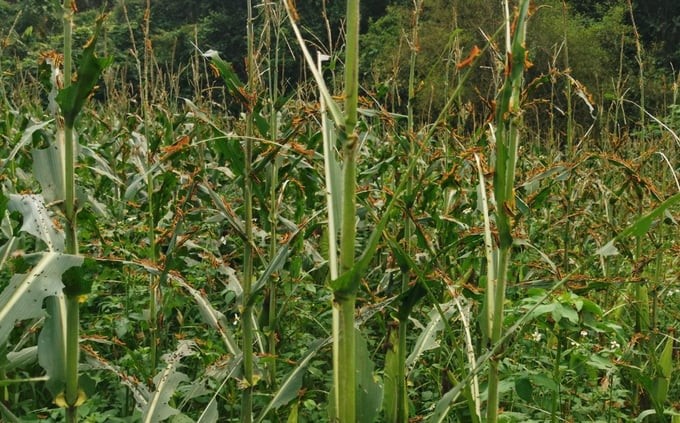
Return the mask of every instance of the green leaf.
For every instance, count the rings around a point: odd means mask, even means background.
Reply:
[[[429,322],[420,334],[412,351],[407,358],[405,363],[408,369],[412,368],[420,356],[425,352],[439,347],[438,334],[446,327],[442,318],[442,314],[435,306],[428,314]],[[457,309],[453,303],[440,304],[440,308],[443,312],[444,318],[449,319]]]
[[[296,402],[291,408],[290,412],[287,419],[287,423],[297,423],[298,421],[298,415],[299,403]]]
[[[54,397],[63,392],[65,388],[66,378],[65,372],[66,364],[65,324],[66,314],[66,302],[63,295],[51,296],[47,298],[46,303],[47,316],[43,324],[43,327],[38,338],[38,360],[40,365],[45,371],[48,378],[46,386]]]
[[[212,64],[219,72],[224,82],[229,93],[238,99],[242,105],[249,106],[250,102],[245,94],[244,85],[240,80],[234,70],[232,65],[222,59],[217,51],[213,50],[209,50],[203,54],[203,56],[210,59]]]
[[[613,255],[619,253],[613,243],[629,236],[640,237],[646,233],[651,226],[653,221],[663,215],[666,209],[670,208],[676,204],[680,203],[680,192],[667,199],[649,213],[641,217],[634,223],[618,234],[604,246],[597,250],[596,254],[604,256]]]
[[[666,378],[661,376],[657,376],[652,380],[649,392],[654,404],[656,410],[663,410],[663,405],[666,400],[668,393],[670,384],[670,380]]]
[[[182,358],[195,354],[195,344],[191,341],[184,340],[179,342],[178,348],[173,352],[165,355],[166,367],[153,378],[155,390],[151,395],[147,403],[142,411],[144,423],[153,423],[162,421],[180,413],[180,411],[170,406],[170,400],[177,389],[180,383],[188,381],[188,377],[184,374],[177,371]]]
[[[374,364],[370,357],[366,342],[359,330],[356,330],[356,383],[357,381],[356,397],[356,415],[358,423],[371,423],[375,422],[381,408],[383,392],[382,387],[377,381],[374,372]]]
[[[658,414],[663,411],[665,402],[668,396],[672,372],[673,361],[672,357],[674,341],[672,337],[667,337],[664,348],[658,358],[656,367],[657,375],[651,381],[651,383],[648,389],[656,410]]]
[[[64,234],[55,226],[49,213],[46,207],[42,196],[38,195],[25,195],[11,194],[7,209],[11,212],[19,211],[22,214],[23,220],[21,231],[26,232],[45,242],[50,252],[63,251],[64,247]]]
[[[304,356],[295,369],[291,373],[287,375],[285,379],[269,403],[260,414],[256,421],[261,423],[270,411],[285,405],[298,396],[299,390],[302,385],[302,381],[306,368],[311,360],[322,347],[327,344],[327,340],[317,340],[312,343]]]
[[[64,176],[64,172],[62,160],[63,149],[62,144],[57,142],[52,144],[50,147],[43,149],[36,149],[32,151],[33,165],[33,174],[40,184],[45,201],[49,203],[64,200],[64,186],[63,182]],[[59,132],[60,136],[63,136],[63,132]]]
[[[79,266],[84,258],[78,256],[68,255],[56,252],[48,252],[37,255],[40,259],[27,274],[17,274],[12,277],[9,284],[0,295],[0,345],[4,344],[17,321],[39,317],[43,315],[42,307],[45,297],[60,295],[62,288],[61,276],[68,269],[75,266]]]
[[[398,380],[400,369],[404,364],[399,362],[399,347],[398,326],[390,326],[387,342],[388,347],[386,352],[384,368],[384,392],[383,407],[385,414],[385,421],[389,422],[404,421],[404,416],[398,417],[398,404],[401,402],[406,405],[406,398],[399,398],[400,394],[399,389],[400,384]],[[405,379],[402,383],[406,383]]]
[[[659,358],[658,365],[660,372],[662,376],[669,379],[671,378],[672,368],[673,362],[672,357],[674,342],[673,338],[669,336],[666,341],[664,348]]]
[[[530,316],[532,319],[543,314],[550,313],[552,314],[556,308],[558,304],[559,303],[552,302],[554,303],[542,304],[535,307],[534,307],[530,314]]]
[[[609,371],[613,371],[616,367],[611,361],[611,360],[598,354],[592,354],[587,361],[587,364],[592,367],[600,370]]]
[[[601,316],[603,314],[602,310],[599,305],[592,301],[587,299],[581,298],[582,303],[581,310],[583,312],[585,312],[593,314],[597,316]]]
[[[533,387],[529,378],[525,377],[522,377],[515,379],[515,390],[520,398],[527,402],[531,403],[533,400]]]
[[[88,98],[91,94],[104,69],[112,63],[113,57],[101,58],[95,57],[95,47],[97,38],[101,30],[103,22],[105,16],[103,15],[97,18],[94,34],[85,46],[77,66],[77,79],[70,85],[66,88],[60,90],[56,100],[60,107],[67,127],[73,127],[76,118]]]
[[[569,305],[565,306],[564,305],[560,305],[561,315],[571,322],[573,324],[578,324],[579,318],[577,311],[570,306]]]
[[[541,374],[535,374],[530,376],[530,378],[534,385],[543,387],[553,392],[558,392],[558,386],[556,382],[551,377]]]

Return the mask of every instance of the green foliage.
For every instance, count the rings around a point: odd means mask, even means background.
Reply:
[[[141,54],[143,2],[126,2],[131,26],[126,25],[120,3],[116,3],[99,39],[100,49],[79,53],[93,60],[69,111],[78,113],[78,237],[82,258],[64,254],[60,135],[37,71],[37,56],[60,40],[48,24],[44,38],[37,20],[59,18],[22,15],[12,29],[3,26],[0,133],[0,421],[64,421],[65,412],[52,401],[64,389],[63,358],[56,334],[64,330],[58,316],[63,292],[81,300],[80,386],[88,398],[79,408],[81,421],[237,421],[243,387],[243,249],[245,244],[243,183],[246,122],[241,113],[253,104],[253,290],[247,304],[253,306],[254,415],[257,421],[326,422],[332,379],[331,322],[333,293],[355,292],[359,394],[366,421],[395,420],[397,401],[406,404],[406,419],[475,422],[477,403],[484,412],[489,360],[499,358],[499,418],[508,421],[650,421],[677,418],[678,364],[674,358],[680,309],[678,237],[678,110],[670,81],[663,113],[650,109],[643,140],[628,101],[637,101],[629,79],[630,28],[621,2],[569,1],[565,20],[561,2],[545,1],[532,13],[526,47],[533,66],[516,110],[526,122],[518,125],[520,146],[514,186],[504,201],[514,201],[503,339],[489,346],[484,303],[489,283],[485,231],[493,248],[500,241],[493,178],[498,162],[482,99],[495,99],[503,71],[492,48],[484,52],[476,66],[456,68],[474,45],[487,46],[477,28],[493,36],[503,15],[493,2],[429,2],[423,10],[417,72],[419,117],[411,132],[403,129],[409,46],[402,30],[411,24],[411,3],[392,4],[383,18],[364,1],[373,23],[362,41],[364,85],[358,111],[356,263],[345,276],[329,284],[326,186],[316,90],[303,74],[281,83],[278,102],[267,89],[243,90],[244,29],[240,3],[226,14],[224,2],[202,2],[189,12],[175,2],[152,4],[151,37],[158,66],[151,65],[149,109],[143,112],[138,102],[139,82],[124,67],[134,65],[129,29]],[[566,87],[571,87],[577,137],[570,157],[556,140],[565,135]],[[99,1],[80,2],[78,43],[86,41]],[[570,77],[586,86],[602,125],[589,133],[590,113]],[[317,11],[297,2],[308,31],[326,31]],[[158,280],[157,337],[152,337],[149,279]],[[201,51],[218,50],[223,61],[204,60],[189,43],[195,23]],[[37,2],[3,2],[0,11],[5,22],[13,22],[18,9]],[[452,110],[435,124],[428,110],[457,95]],[[474,74],[462,91],[445,90],[470,68]],[[181,69],[186,86],[183,91],[170,84],[170,69]],[[403,321],[406,366],[401,368],[396,345]],[[101,71],[105,86],[88,102],[94,75]],[[324,76],[343,72],[338,49]],[[327,3],[333,32],[343,8]],[[338,175],[343,156],[332,139],[330,145]],[[566,73],[566,51],[555,52],[567,33],[570,73]],[[403,372],[407,398],[398,398],[397,382]],[[117,60],[103,71],[96,58],[111,56]],[[286,23],[281,32],[285,45],[294,45]],[[166,358],[151,366],[152,346]],[[262,37],[259,59],[271,48]],[[258,60],[259,75],[266,75],[268,63]],[[280,58],[282,68],[293,62],[287,52]],[[621,47],[624,54],[621,79],[618,74]],[[277,370],[273,379],[266,370],[273,362]],[[277,305],[270,321],[268,300]],[[557,73],[545,70],[554,58]],[[149,260],[153,233],[155,261]],[[655,55],[663,40],[646,52]],[[557,120],[549,129],[550,109]]]
[[[77,65],[78,72],[77,79],[69,86],[59,91],[56,99],[59,105],[67,127],[73,127],[76,118],[80,112],[86,100],[91,96],[92,92],[99,80],[101,75],[105,68],[111,64],[113,58],[97,58],[95,55],[96,41],[102,26],[104,17],[102,15],[97,22],[94,34],[85,47]]]

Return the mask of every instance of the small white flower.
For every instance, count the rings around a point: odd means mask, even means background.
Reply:
[[[612,340],[610,343],[610,348],[615,350],[620,348],[620,344],[615,340]]]
[[[536,330],[532,335],[532,339],[536,342],[540,342],[542,338],[542,334]]]
[[[586,330],[581,330],[580,333],[581,337],[586,337],[588,335],[588,331]]]
[[[238,325],[240,321],[240,317],[239,315],[235,313],[234,315],[234,319],[233,324],[234,326]]]

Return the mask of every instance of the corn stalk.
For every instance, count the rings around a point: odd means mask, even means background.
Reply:
[[[242,283],[243,293],[242,299],[243,359],[243,373],[244,386],[242,394],[241,422],[246,423],[252,422],[252,401],[254,388],[253,353],[254,330],[253,325],[252,300],[253,257],[255,252],[253,248],[253,221],[252,183],[253,137],[254,132],[253,121],[254,117],[252,104],[248,102],[246,118],[246,138],[244,142],[244,159],[245,163],[243,183],[244,207],[244,229],[246,238],[244,244],[243,279]],[[247,0],[247,47],[248,51],[247,66],[248,78],[247,89],[253,93],[256,80],[256,74],[254,52],[254,23],[252,0]]]
[[[79,303],[77,297],[67,295],[66,302],[66,359],[65,368],[66,382],[64,399],[66,407],[66,422],[76,422],[79,393],[78,384],[79,338]],[[66,245],[66,253],[76,255],[78,254],[76,218],[75,191],[75,147],[73,122],[66,122],[64,129],[64,202]],[[74,0],[66,0],[63,5],[64,11],[63,23],[64,31],[64,89],[68,89],[71,85],[72,71],[72,33]]]
[[[406,343],[409,314],[402,306],[396,324],[389,327],[388,342],[392,347],[388,349],[385,361],[385,417],[387,422],[404,423],[408,422],[408,397],[406,375]],[[416,61],[419,49],[419,22],[424,0],[413,0],[413,6],[411,36],[409,42],[410,50],[407,113],[407,135],[410,139],[408,157],[415,157],[416,143],[414,137],[414,117],[413,107],[415,99],[415,79]],[[410,219],[408,211],[405,211],[404,222],[404,237],[406,254],[412,254],[413,223]],[[411,281],[411,275],[409,271],[403,271],[400,292],[403,296],[408,291]],[[410,194],[413,190],[413,181],[409,178],[406,190]]]
[[[527,51],[525,45],[529,6],[530,0],[521,0],[515,21],[514,30],[512,34],[508,1],[504,1],[506,12],[506,35],[507,39],[505,71],[506,79],[501,89],[497,103],[495,136],[496,140],[496,167],[494,177],[494,193],[496,204],[496,220],[499,237],[498,253],[495,264],[496,270],[496,280],[489,279],[487,288],[488,292],[486,308],[490,332],[490,345],[495,345],[501,341],[503,333],[503,320],[505,296],[513,241],[512,234],[515,212],[514,183],[518,153],[519,131],[522,114],[520,100]],[[499,401],[498,395],[500,355],[493,355],[490,360],[488,386],[487,423],[495,423],[498,417]]]

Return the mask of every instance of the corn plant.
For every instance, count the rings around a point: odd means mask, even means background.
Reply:
[[[49,387],[57,404],[65,408],[67,422],[78,421],[78,408],[85,400],[85,394],[79,387],[79,302],[89,293],[92,283],[89,265],[81,267],[84,261],[78,250],[77,212],[83,204],[76,200],[76,178],[75,174],[78,146],[74,128],[77,118],[103,70],[110,63],[110,59],[97,58],[95,54],[96,41],[104,17],[98,20],[94,35],[85,47],[79,60],[77,78],[72,78],[72,43],[71,39],[73,6],[69,0],[64,5],[64,57],[63,86],[54,97],[62,113],[58,116],[57,135],[54,145],[47,149],[34,151],[34,172],[43,190],[42,195],[11,195],[7,208],[21,213],[25,219],[22,230],[40,239],[48,249],[43,254],[36,253],[39,258],[30,274],[13,277],[14,292],[6,291],[1,295],[6,296],[0,316],[4,329],[2,344],[9,332],[8,323],[34,316],[45,297],[49,314],[40,337],[38,352],[40,364],[47,370]],[[45,199],[60,206],[63,218],[63,231],[54,225],[45,203]],[[58,75],[59,64],[56,60],[52,62],[53,75]],[[53,90],[57,91],[60,80],[55,77]],[[37,298],[32,292],[38,289],[42,291]],[[11,249],[11,243],[4,247]]]
[[[513,242],[513,220],[516,214],[515,195],[515,174],[517,162],[522,110],[520,102],[524,70],[527,58],[526,39],[526,31],[530,1],[522,0],[519,5],[514,27],[510,26],[510,15],[508,1],[504,3],[506,11],[506,78],[497,102],[495,135],[496,147],[494,182],[494,192],[496,207],[496,222],[498,230],[499,244],[494,263],[494,279],[488,278],[486,292],[487,329],[490,345],[496,345],[501,339],[503,332],[503,321],[506,287],[510,270],[510,261]],[[487,416],[487,422],[496,422],[498,418],[498,386],[499,382],[498,369],[500,357],[492,357],[489,368]]]

